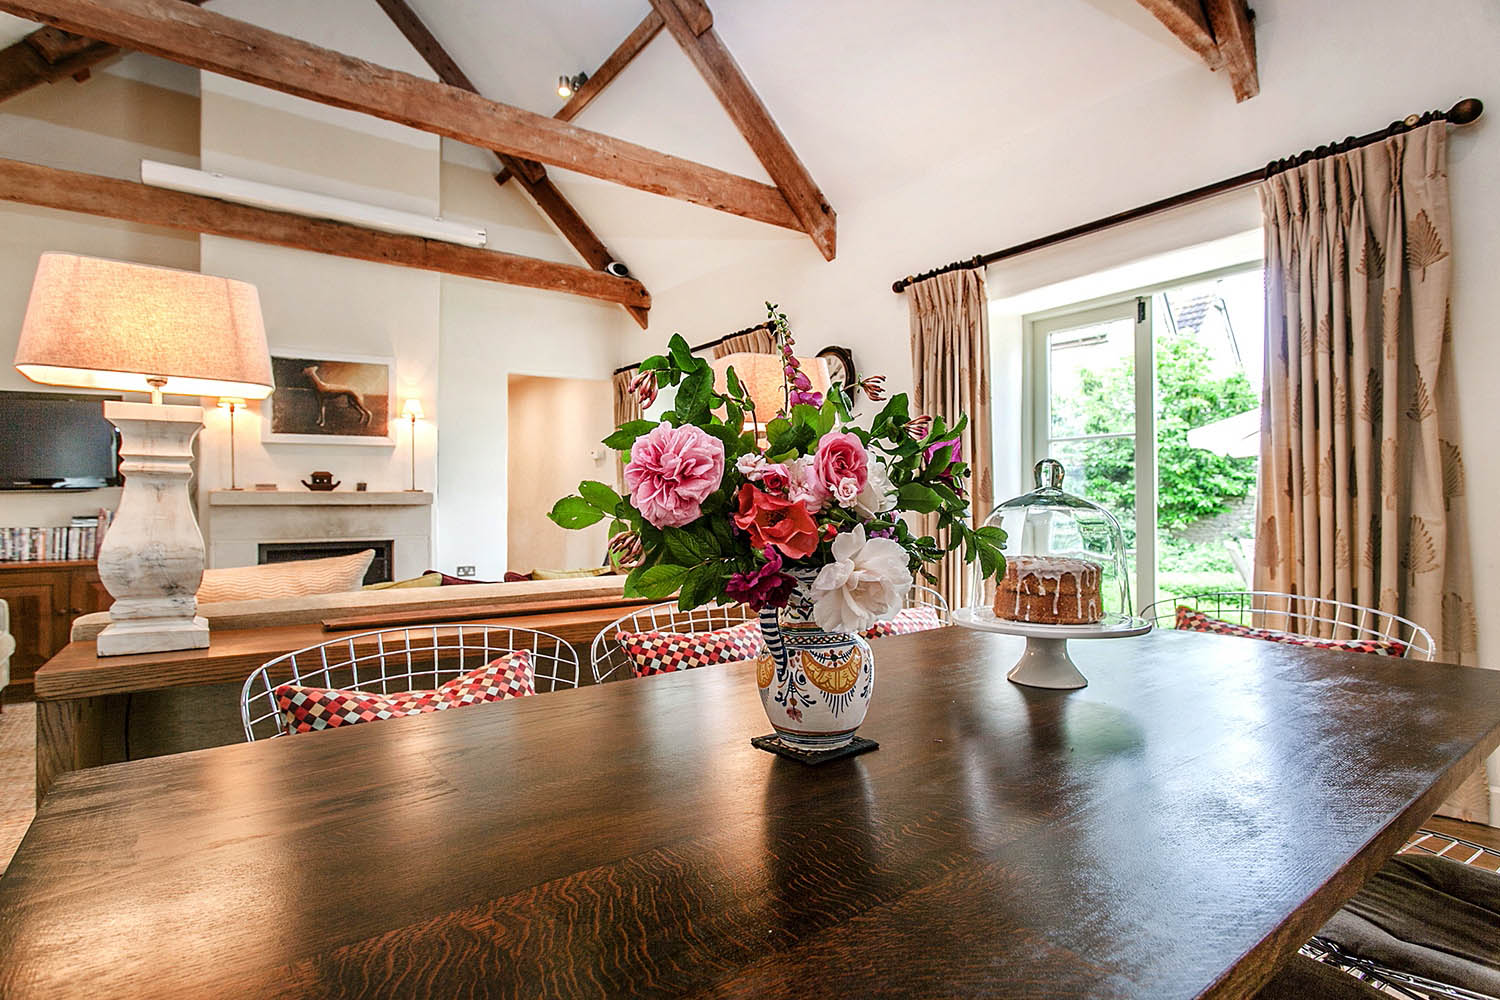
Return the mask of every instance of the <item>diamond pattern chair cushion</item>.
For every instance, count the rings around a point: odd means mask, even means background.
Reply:
[[[686,634],[657,631],[636,633],[621,631],[614,636],[630,657],[635,676],[640,677],[689,669],[708,665],[748,660],[757,656],[763,648],[758,622],[752,620],[729,628],[708,632]]]
[[[303,733],[438,711],[480,703],[506,700],[535,694],[533,670],[528,650],[517,650],[449,680],[437,688],[385,693],[284,684],[275,688],[275,697],[287,734]]]
[[[1216,619],[1186,606],[1178,606],[1176,610],[1176,629],[1246,637],[1307,647],[1352,651],[1400,658],[1406,655],[1407,644],[1396,640],[1362,639],[1341,640],[1314,638],[1281,631],[1256,628]]]
[[[860,633],[866,639],[886,636],[905,635],[940,628],[942,624],[937,609],[931,606],[920,606],[901,610],[890,620],[878,622]]]

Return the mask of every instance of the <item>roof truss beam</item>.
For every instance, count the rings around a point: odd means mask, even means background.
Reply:
[[[1215,71],[1223,69],[1228,75],[1237,101],[1245,101],[1259,93],[1257,61],[1252,18],[1246,0],[1138,0],[1143,6]]]

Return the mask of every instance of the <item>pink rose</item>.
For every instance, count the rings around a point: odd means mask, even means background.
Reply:
[[[690,523],[701,515],[701,502],[721,484],[725,463],[724,447],[720,441],[693,425],[675,427],[662,423],[634,442],[631,449],[631,461],[624,467],[624,479],[632,504],[648,522],[659,528],[677,527]]]
[[[812,457],[803,457],[783,466],[788,476],[787,495],[790,500],[804,504],[810,512],[817,513],[824,507],[830,498],[830,490],[819,477]]]
[[[853,507],[861,492],[861,488],[852,476],[847,476],[838,482],[832,491],[833,496],[841,506],[848,508]]]
[[[868,456],[858,437],[851,433],[830,433],[821,440],[815,456],[814,467],[820,480],[831,490],[847,478],[854,479],[857,487],[856,493],[864,488],[868,477]]]

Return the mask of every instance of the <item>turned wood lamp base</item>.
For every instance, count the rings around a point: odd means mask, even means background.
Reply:
[[[191,507],[188,484],[192,474],[192,442],[203,426],[202,407],[154,403],[109,401],[104,404],[104,415],[121,431],[120,469],[125,479],[119,509],[99,553],[99,579],[115,600],[110,610],[112,621],[95,639],[99,656],[108,656],[202,648],[210,645],[207,619],[197,615],[197,594],[205,563],[205,546]]]

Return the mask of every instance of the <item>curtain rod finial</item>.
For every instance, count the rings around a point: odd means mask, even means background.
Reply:
[[[1483,109],[1483,102],[1476,98],[1465,98],[1454,104],[1447,114],[1448,120],[1454,124],[1463,125],[1470,124],[1481,116]]]

